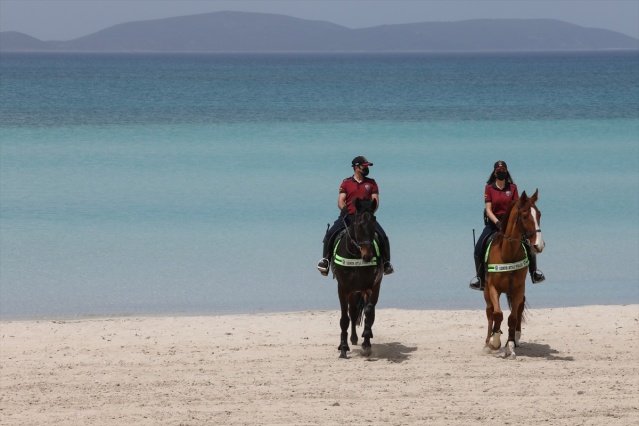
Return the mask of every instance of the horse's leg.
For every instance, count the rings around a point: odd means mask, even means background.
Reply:
[[[520,346],[520,342],[522,330],[522,325],[526,299],[524,294],[523,300],[519,308],[518,313],[518,320],[516,329],[515,334],[515,347],[519,347]]]
[[[485,341],[484,352],[490,352],[489,341],[491,336],[491,332],[493,327],[493,312],[494,308],[492,304],[488,295],[488,289],[484,292],[486,304],[486,310],[485,310],[487,321],[487,333]]]
[[[488,333],[487,342],[490,349],[495,350],[499,349],[501,346],[501,330],[500,330],[503,319],[503,313],[500,307],[499,301],[500,295],[495,287],[487,284],[488,289],[486,297],[490,297],[490,302],[493,306],[492,319],[492,329],[489,329]]]
[[[364,309],[364,330],[362,336],[364,340],[362,344],[362,354],[365,356],[369,356],[372,350],[372,346],[370,340],[373,336],[372,327],[375,320],[375,308],[379,295],[380,284],[379,284],[372,290],[368,290],[367,292],[369,296],[368,301]]]
[[[364,329],[362,336],[364,339],[361,346],[362,350],[361,352],[363,356],[369,356],[372,350],[372,346],[369,339],[373,338],[372,325],[374,321],[375,317],[375,307],[372,303],[368,303],[364,309],[365,320]]]
[[[508,318],[508,336],[506,352],[510,359],[516,359],[516,354],[514,350],[516,345],[516,330],[520,321],[521,306],[523,306],[523,287],[516,289],[510,297],[511,307],[511,312]]]
[[[362,303],[360,293],[354,293],[350,296],[349,307],[349,315],[351,323],[351,335],[350,340],[353,345],[357,345],[358,339],[356,327],[359,314],[359,304]]]
[[[341,316],[340,320],[341,334],[340,344],[337,349],[340,350],[340,358],[348,358],[347,353],[350,349],[347,342],[349,322],[348,311],[348,305],[349,297],[348,293],[344,290],[338,288],[338,292],[341,309]]]

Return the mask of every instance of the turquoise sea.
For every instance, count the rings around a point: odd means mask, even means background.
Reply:
[[[0,319],[134,315],[182,315],[338,309],[335,280],[321,276],[315,269],[327,223],[335,221],[338,184],[351,174],[350,159],[362,154],[375,164],[370,170],[380,187],[381,206],[377,216],[390,237],[396,273],[383,279],[379,308],[484,310],[483,296],[467,287],[473,275],[473,228],[478,236],[482,229],[483,187],[495,161],[505,160],[521,192],[539,189],[545,250],[537,259],[548,281],[527,287],[530,308],[639,303],[639,52],[484,53],[480,54],[289,55],[1,53],[0,58]]]

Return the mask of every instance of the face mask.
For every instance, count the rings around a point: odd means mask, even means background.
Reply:
[[[362,174],[364,177],[368,176],[369,172],[369,168],[367,168],[369,167],[365,168],[362,170]]]
[[[495,173],[497,174],[496,175],[497,179],[501,180],[505,180],[507,178],[508,174],[508,172],[500,171]]]

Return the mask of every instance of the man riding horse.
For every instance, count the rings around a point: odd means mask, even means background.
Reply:
[[[369,173],[369,166],[374,166],[364,156],[357,156],[352,161],[352,165],[354,172],[353,176],[344,179],[340,185],[337,205],[341,215],[327,231],[323,241],[323,257],[318,263],[317,268],[323,276],[327,276],[329,269],[331,252],[337,235],[350,224],[356,211],[353,201],[357,198],[362,199],[371,199],[376,200],[377,208],[379,205],[379,190],[375,180],[367,177]],[[380,245],[381,256],[384,260],[383,269],[385,275],[392,274],[394,270],[390,262],[390,251],[389,240],[379,222],[377,222],[376,229]]]

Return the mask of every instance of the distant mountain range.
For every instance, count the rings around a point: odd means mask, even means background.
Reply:
[[[69,51],[92,52],[433,52],[456,51],[541,51],[576,50],[639,49],[639,39],[609,30],[583,27],[558,20],[542,19],[482,19],[453,22],[428,22],[378,26],[360,29],[352,29],[327,22],[300,19],[282,15],[239,12],[216,12],[212,13],[153,20],[131,22],[113,26],[89,35],[68,41],[43,41],[19,32],[0,32],[0,51]]]

